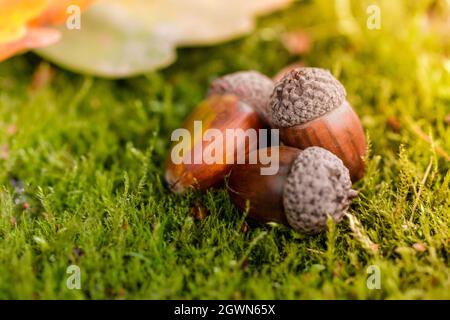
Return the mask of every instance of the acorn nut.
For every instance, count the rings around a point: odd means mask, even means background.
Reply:
[[[183,124],[182,129],[186,129],[190,134],[190,141],[182,141],[189,146],[182,152],[177,149],[178,143],[172,146],[166,161],[165,179],[172,191],[180,194],[189,188],[194,188],[202,190],[218,185],[224,181],[224,176],[228,174],[234,161],[229,161],[236,158],[242,152],[246,154],[258,146],[242,143],[236,143],[233,148],[223,148],[223,160],[212,163],[203,160],[203,151],[214,143],[214,139],[204,139],[204,134],[207,129],[214,129],[219,130],[222,136],[226,138],[226,130],[243,129],[241,130],[253,129],[258,130],[267,126],[263,117],[268,114],[268,110],[270,94],[273,90],[273,83],[271,79],[255,71],[244,71],[224,76],[216,80],[211,84],[207,98],[197,106]],[[175,162],[173,153],[178,154],[182,161]]]
[[[280,138],[284,144],[302,149],[312,146],[318,146],[329,150],[341,159],[349,170],[353,182],[361,179],[364,174],[365,168],[364,158],[366,154],[366,144],[364,132],[359,118],[346,99],[346,91],[340,82],[327,70],[318,68],[301,67],[292,70],[276,83],[270,101],[269,121],[273,127],[280,129]]]
[[[269,148],[268,155],[278,150],[279,156],[279,172],[275,175],[260,175],[261,163],[233,166],[228,182],[228,192],[233,203],[242,210],[246,209],[249,200],[249,217],[264,222],[272,221],[284,224],[303,234],[315,234],[326,230],[328,215],[337,223],[341,221],[352,200],[358,194],[352,187],[349,172],[340,159],[325,149],[318,147],[310,147],[302,151],[292,147],[282,146]]]
[[[260,114],[264,121],[268,122],[269,116],[269,105],[271,94],[274,88],[274,82],[269,78],[256,71],[241,71],[224,76],[213,81],[208,90],[208,96],[216,95],[233,94],[239,97],[241,101],[245,102],[256,110]]]

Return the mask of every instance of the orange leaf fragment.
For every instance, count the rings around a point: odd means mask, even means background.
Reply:
[[[32,28],[28,30],[25,36],[16,41],[10,42],[11,43],[0,44],[0,62],[10,57],[19,52],[29,49],[34,49],[50,45],[58,41],[60,37],[59,31],[53,29],[47,28]]]

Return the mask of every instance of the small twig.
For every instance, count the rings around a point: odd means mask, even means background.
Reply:
[[[426,170],[423,178],[420,183],[420,184],[412,210],[411,219],[418,205],[420,197],[427,179],[431,170],[432,164],[432,158],[430,158],[430,161]]]
[[[322,251],[310,248],[307,248],[306,250],[313,253],[320,254],[321,254],[321,255],[325,253]]]
[[[345,213],[345,216],[348,218],[349,222],[351,231],[352,230],[353,234],[370,253],[374,255],[378,253],[379,246],[372,241],[371,240],[365,233],[359,220],[353,215],[349,213]]]
[[[434,141],[424,132],[423,132],[421,128],[416,124],[408,117],[407,119],[406,119],[409,124],[411,128],[413,133],[426,142],[430,144],[437,154],[438,154],[450,162],[450,156],[444,149],[439,146],[435,145]]]

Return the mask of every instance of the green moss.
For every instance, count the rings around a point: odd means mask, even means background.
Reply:
[[[129,80],[111,81],[77,75],[58,69],[52,82],[37,90],[30,90],[31,75],[41,61],[31,53],[0,64],[0,186],[0,298],[280,298],[287,299],[310,298],[450,298],[449,239],[450,211],[449,164],[442,152],[450,153],[450,125],[443,120],[450,111],[449,41],[433,30],[425,32],[422,23],[432,3],[428,0],[418,6],[406,2],[378,1],[382,9],[382,29],[370,31],[365,27],[367,1],[352,3],[353,28],[342,29],[343,22],[329,1],[297,3],[290,9],[260,20],[258,29],[250,36],[215,47],[180,49],[178,62],[167,69]],[[225,190],[213,190],[205,194],[172,195],[163,184],[163,164],[171,132],[203,97],[210,81],[219,75],[242,69],[254,69],[272,75],[284,66],[299,60],[311,66],[329,68],[345,85],[351,102],[361,117],[371,143],[368,173],[356,186],[361,191],[350,212],[361,224],[351,225],[348,220],[317,237],[304,237],[277,225],[251,224],[248,233],[241,232],[245,217],[231,204]],[[315,40],[311,52],[301,57],[290,55],[282,46],[279,35],[285,31],[299,29],[309,32]],[[81,267],[81,290],[68,290],[66,269],[71,263]],[[377,265],[381,271],[381,290],[369,290],[366,285],[369,265]],[[201,202],[210,213],[204,221],[196,221],[189,215],[193,202]],[[391,116],[399,120],[400,127],[393,131],[386,123]],[[432,143],[425,141],[421,134],[430,137]]]

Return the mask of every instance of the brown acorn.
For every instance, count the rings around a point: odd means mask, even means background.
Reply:
[[[291,227],[299,233],[308,234],[314,234],[326,230],[328,215],[336,222],[341,221],[353,198],[357,195],[356,191],[351,189],[351,182],[348,170],[340,159],[330,152],[320,147],[311,147],[302,151],[296,148],[284,146],[267,148],[268,155],[272,155],[274,151],[278,152],[279,166],[278,174],[272,175],[261,175],[261,168],[265,166],[259,163],[253,164],[235,165],[230,174],[228,182],[228,192],[233,203],[242,210],[246,210],[247,200],[249,204],[249,217],[262,222],[277,222]]]
[[[353,182],[361,179],[365,171],[365,163],[364,159],[367,150],[364,132],[359,118],[346,99],[346,91],[337,79],[333,77],[329,71],[323,69],[302,67],[290,71],[279,81],[275,84],[270,103],[270,122],[273,127],[280,129],[280,139],[284,144],[302,149],[312,146],[318,146],[329,150],[341,159],[349,170]]]
[[[258,146],[246,143],[236,143],[233,149],[226,148],[227,142],[224,138],[222,160],[211,163],[202,158],[203,152],[212,144],[214,139],[203,140],[203,135],[207,129],[217,129],[225,138],[227,129],[253,129],[258,130],[267,126],[264,117],[268,113],[267,111],[270,95],[273,90],[273,82],[267,77],[254,71],[239,72],[225,76],[216,80],[211,84],[207,98],[195,108],[182,127],[191,133],[188,150],[181,153],[182,163],[175,163],[173,156],[176,144],[171,147],[166,163],[165,178],[171,190],[177,193],[182,193],[188,188],[195,188],[203,190],[220,184],[228,173],[237,156],[244,151],[244,155]],[[195,124],[201,122],[201,132],[195,132]]]

